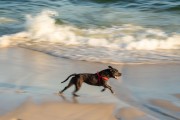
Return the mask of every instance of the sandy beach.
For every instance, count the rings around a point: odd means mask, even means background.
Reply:
[[[150,98],[149,94],[143,95],[139,94],[137,89],[141,89],[142,87],[134,89],[137,85],[147,87],[152,83],[143,84],[143,80],[152,74],[159,78],[166,77],[166,73],[170,73],[167,75],[175,75],[178,79],[178,74],[179,66],[175,65],[166,65],[171,68],[172,73],[160,65],[112,65],[125,74],[117,81],[110,78],[110,82],[117,95],[112,95],[108,90],[100,93],[101,87],[90,86],[85,84],[78,93],[81,97],[73,97],[71,94],[74,88],[72,87],[65,92],[63,96],[59,96],[58,92],[68,83],[60,84],[69,74],[76,73],[81,73],[85,72],[94,73],[106,68],[109,64],[94,63],[82,61],[77,61],[63,58],[55,57],[39,52],[17,47],[10,48],[1,48],[0,53],[0,103],[0,120],[51,120],[49,119],[57,120],[107,120],[157,120],[163,118],[167,119],[156,112],[146,108],[143,105],[154,106],[167,110],[172,116],[167,120],[179,119],[180,107],[171,101],[163,99],[152,99],[154,96]],[[174,90],[166,94],[171,95],[178,104],[179,94],[179,88],[174,88]],[[159,85],[158,81],[154,89],[155,91]],[[164,74],[158,73],[158,72],[163,70]],[[170,85],[168,89],[172,89]],[[134,85],[134,88],[129,86]],[[145,68],[149,68],[146,71]]]

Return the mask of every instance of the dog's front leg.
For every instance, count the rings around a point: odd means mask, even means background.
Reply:
[[[111,86],[106,83],[104,85],[105,88],[103,90],[106,88],[107,88],[112,92],[110,93],[115,94],[111,87]]]

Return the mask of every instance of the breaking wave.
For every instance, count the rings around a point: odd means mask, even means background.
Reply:
[[[141,50],[141,52],[148,50],[167,50],[180,49],[180,35],[177,33],[173,33],[169,34],[159,29],[146,28],[139,26],[130,24],[126,24],[119,26],[114,26],[107,28],[88,28],[90,29],[81,28],[71,25],[64,24],[60,25],[61,24],[56,24],[56,19],[53,17],[58,15],[56,11],[45,10],[35,16],[29,15],[26,16],[26,31],[22,31],[22,32],[10,35],[4,35],[0,37],[0,47],[6,47],[10,45],[20,45],[24,47],[44,52],[58,56],[63,56],[61,55],[65,53],[67,58],[78,59],[85,60],[89,60],[96,59],[93,61],[102,61],[103,57],[108,56],[105,61],[107,62],[111,61],[116,62],[123,61],[119,58],[113,58],[114,55],[118,56],[120,51],[124,54],[120,55],[127,54],[129,50],[137,50],[137,51]],[[97,60],[100,56],[101,60]],[[125,54],[123,50],[126,50]],[[63,53],[62,51],[67,51]]]

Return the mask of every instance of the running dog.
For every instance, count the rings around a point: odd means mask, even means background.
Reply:
[[[66,82],[70,77],[72,77],[69,83],[64,89],[59,92],[60,95],[67,89],[73,85],[75,85],[75,89],[72,94],[75,96],[79,96],[76,93],[80,88],[83,82],[84,82],[90,85],[99,86],[103,86],[104,88],[100,91],[102,92],[106,90],[107,87],[111,92],[113,95],[114,93],[114,92],[111,87],[111,86],[107,84],[107,80],[108,82],[109,78],[113,78],[118,79],[122,74],[116,69],[110,66],[108,66],[108,69],[103,70],[94,74],[88,73],[73,74],[67,77],[68,78],[60,83],[62,83]]]

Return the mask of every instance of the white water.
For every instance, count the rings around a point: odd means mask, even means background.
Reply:
[[[159,29],[146,28],[139,26],[130,24],[126,24],[119,26],[113,26],[109,28],[94,28],[84,29],[69,25],[66,24],[62,25],[55,24],[55,20],[53,17],[58,15],[56,11],[45,10],[35,16],[29,15],[26,16],[26,30],[16,34],[10,35],[5,35],[0,37],[0,47],[6,47],[10,45],[20,45],[24,47],[44,52],[50,54],[58,56],[63,57],[74,59],[91,61],[102,62],[107,62],[116,63],[126,61],[126,62],[131,61],[131,62],[143,57],[140,61],[149,60],[148,55],[150,55],[150,58],[156,58],[159,60],[165,60],[163,59],[171,60],[173,55],[173,60],[178,61],[180,60],[179,56],[174,54],[163,54],[162,50],[173,50],[180,49],[180,35],[177,33],[173,33],[169,34]],[[147,51],[148,50],[161,50],[162,51],[157,52]],[[122,60],[122,56],[125,57]]]

